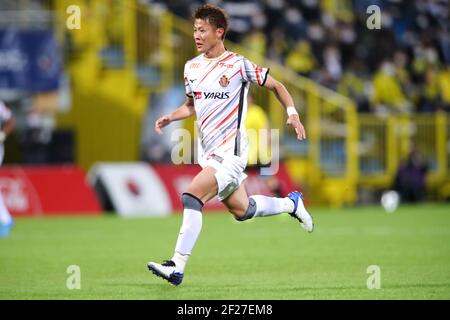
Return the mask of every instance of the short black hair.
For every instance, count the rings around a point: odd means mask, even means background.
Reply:
[[[224,33],[222,37],[222,41],[224,39],[227,32],[228,31],[229,19],[225,11],[221,8],[217,6],[210,4],[206,4],[201,6],[197,9],[193,15],[193,20],[198,19],[205,20],[216,28],[224,28]]]

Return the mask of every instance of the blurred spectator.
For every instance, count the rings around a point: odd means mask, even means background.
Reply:
[[[228,0],[226,1],[215,1],[217,5],[221,6],[226,11],[230,18],[229,30],[227,34],[227,38],[232,41],[242,41],[243,37],[248,34],[253,27],[261,27],[265,25],[265,20],[261,21],[261,17],[263,14],[262,5],[259,1],[253,0]]]
[[[408,58],[406,53],[405,52],[401,50],[397,50],[394,54],[393,61],[395,69],[395,75],[398,80],[404,92],[409,96],[412,94],[410,86],[411,80],[410,82],[410,77],[407,68],[408,62]]]
[[[422,94],[419,105],[419,110],[417,111],[424,112],[432,112],[436,111],[439,100],[439,95],[438,76],[436,68],[431,68],[425,71],[425,80],[422,91]]]
[[[381,63],[379,70],[375,74],[373,78],[373,83],[374,93],[372,99],[376,112],[380,114],[384,114],[392,112],[406,112],[410,111],[408,102],[402,89],[399,81],[395,73],[395,67],[391,60],[386,60]]]
[[[342,75],[342,71],[341,58],[340,53],[336,47],[336,46],[331,45],[326,47],[324,51],[323,56],[324,65],[328,73],[332,79],[333,81],[337,81],[341,76]]]
[[[285,9],[285,4],[284,0],[266,0],[266,2],[263,11],[267,19],[271,23],[266,24],[265,34],[270,34],[273,30],[277,29],[279,30],[283,28],[284,21],[283,17],[283,13]],[[269,39],[272,41],[276,40],[276,38]],[[284,29],[282,33],[284,34]]]
[[[426,72],[429,68],[433,67],[438,66],[439,62],[438,58],[438,54],[435,48],[433,47],[426,40],[426,43],[419,43],[414,49],[414,55],[412,68],[415,76],[419,82],[423,82]]]
[[[450,112],[450,64],[448,64],[445,69],[441,70],[439,73],[438,78],[438,82],[439,90],[441,101],[441,107],[438,109],[446,110],[444,111]]]
[[[432,67],[427,69],[425,73],[425,79],[423,87],[422,94],[419,101],[419,112],[434,112],[438,110],[450,112],[450,77],[449,66],[445,69],[440,71],[437,67]]]
[[[370,106],[368,96],[368,87],[370,82],[365,77],[365,71],[364,64],[359,60],[355,59],[341,78],[338,84],[337,89],[338,92],[354,100],[357,104],[358,112],[370,112]]]
[[[269,41],[272,45],[268,46],[267,53],[268,58],[273,60],[279,63],[284,63],[284,58],[289,50],[289,46],[287,40],[283,31],[279,26],[270,31]]]
[[[409,154],[406,160],[399,166],[394,184],[394,190],[400,193],[401,199],[404,202],[416,202],[423,201],[426,193],[425,186],[427,167],[423,162],[421,157],[418,151],[413,149]]]
[[[244,37],[243,42],[243,46],[249,49],[249,53],[251,53],[252,57],[248,57],[256,63],[260,63],[258,57],[266,57],[266,38],[264,34],[261,29],[253,28],[249,33],[249,34]]]
[[[311,74],[311,73],[315,68],[317,64],[316,60],[311,50],[311,47],[309,42],[305,40],[300,40],[294,48],[288,55],[286,59],[286,65],[291,69],[301,75],[307,76]]]
[[[296,8],[290,7],[285,10],[284,15],[284,27],[287,37],[293,40],[293,41],[297,41],[306,37],[307,25],[300,11]]]

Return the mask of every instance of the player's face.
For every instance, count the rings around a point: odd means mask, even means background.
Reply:
[[[194,34],[193,34],[196,47],[199,52],[204,53],[215,47],[223,39],[221,39],[223,32],[223,28],[216,28],[208,22],[204,20],[200,19],[196,19],[194,23]]]

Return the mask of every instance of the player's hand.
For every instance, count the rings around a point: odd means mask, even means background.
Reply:
[[[304,127],[300,121],[299,116],[295,114],[294,114],[290,116],[289,117],[286,124],[294,127],[295,131],[297,135],[297,139],[300,140],[306,139],[306,132],[304,128]]]
[[[159,134],[161,135],[162,133],[161,129],[166,126],[170,124],[171,122],[170,116],[168,115],[167,115],[160,117],[155,123],[155,131]]]

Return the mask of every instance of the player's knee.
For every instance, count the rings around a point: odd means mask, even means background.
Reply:
[[[199,198],[189,193],[183,193],[182,196],[182,200],[183,208],[186,209],[190,209],[198,211],[201,211],[204,204],[203,203]]]
[[[234,216],[236,220],[241,222],[250,219],[255,215],[256,211],[256,203],[254,199],[249,197],[249,201],[248,206],[245,210],[242,208],[231,210],[230,211]]]
[[[244,210],[237,208],[229,208],[228,210],[234,217],[237,221],[244,221],[245,214],[245,210]]]

